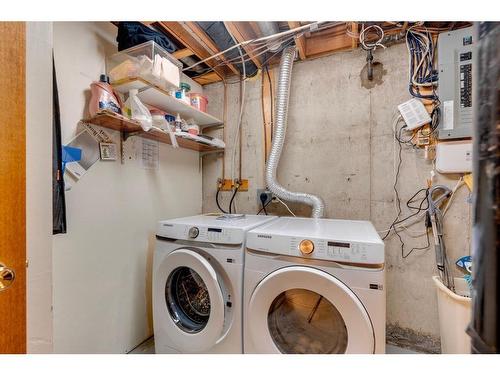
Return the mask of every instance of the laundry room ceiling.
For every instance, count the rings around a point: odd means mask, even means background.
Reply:
[[[362,22],[329,22],[318,25],[312,22],[300,21],[255,22],[241,21],[235,22],[221,21],[199,22],[150,21],[143,23],[149,27],[167,36],[176,44],[177,50],[172,54],[183,63],[185,68],[195,66],[184,72],[202,85],[220,81],[233,76],[239,76],[242,72],[242,67],[239,48],[236,48],[215,58],[206,60],[210,57],[238,43],[261,38],[272,34],[310,25],[292,38],[283,39],[283,44],[296,44],[298,52],[298,59],[303,60],[320,57],[339,51],[346,51],[360,47],[359,35],[362,29],[375,24],[384,31],[384,46],[403,41],[408,27],[425,32],[427,31],[437,36],[437,33],[470,26],[469,22]],[[241,51],[245,59],[245,72],[248,77],[254,75],[264,66],[275,66],[280,60],[280,48],[271,49],[264,47],[264,41],[242,45]],[[372,41],[379,37],[374,33],[366,33],[366,41]]]

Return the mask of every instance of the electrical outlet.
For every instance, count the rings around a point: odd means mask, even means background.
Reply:
[[[232,191],[233,187],[233,183],[232,179],[220,179],[220,177],[217,181],[217,185],[219,189],[220,187],[220,191]]]
[[[260,207],[262,204],[261,196],[263,193],[266,197],[265,201],[262,203],[265,205],[269,204],[272,201],[273,197],[273,193],[266,189],[257,189],[257,201]]]

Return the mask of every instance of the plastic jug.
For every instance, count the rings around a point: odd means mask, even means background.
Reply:
[[[91,83],[91,98],[89,104],[89,113],[91,117],[96,115],[99,111],[108,110],[115,113],[120,114],[122,113],[121,108],[121,101],[118,95],[116,95],[112,87],[108,82],[108,79],[106,75],[101,75],[99,81]]]

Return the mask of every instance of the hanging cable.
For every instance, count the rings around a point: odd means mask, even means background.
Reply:
[[[359,35],[359,41],[361,45],[364,50],[374,50],[378,47],[386,48],[382,43],[385,35],[383,29],[379,26],[375,24],[369,26],[365,28],[363,23],[362,29]],[[375,42],[367,42],[367,37],[373,30],[377,34],[378,38]]]
[[[239,188],[239,184],[237,184],[230,200],[229,207],[229,211],[230,215],[231,213],[236,213],[236,208],[234,205],[234,212],[233,212],[233,208],[232,210],[234,200]]]
[[[440,278],[444,285],[448,287],[452,291],[454,291],[454,280],[451,271],[451,265],[449,261],[444,240],[444,232],[443,213],[440,208],[444,201],[450,198],[453,191],[449,188],[443,185],[435,185],[430,190],[428,197],[428,215],[431,225],[434,237],[434,243],[436,258],[436,263]]]
[[[224,210],[221,206],[219,201],[220,187],[217,188],[216,197],[216,202],[217,206],[222,213],[227,214],[228,212]]]
[[[291,210],[287,204],[278,197],[276,195],[275,197],[278,201],[279,202],[283,205],[285,206],[285,207],[288,211],[293,217],[297,217],[296,216]]]

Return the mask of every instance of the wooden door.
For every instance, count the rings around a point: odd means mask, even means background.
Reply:
[[[26,353],[26,234],[25,227],[26,217],[25,186],[26,182],[25,175],[26,146],[25,133],[25,23],[0,22],[0,188],[0,353]]]

